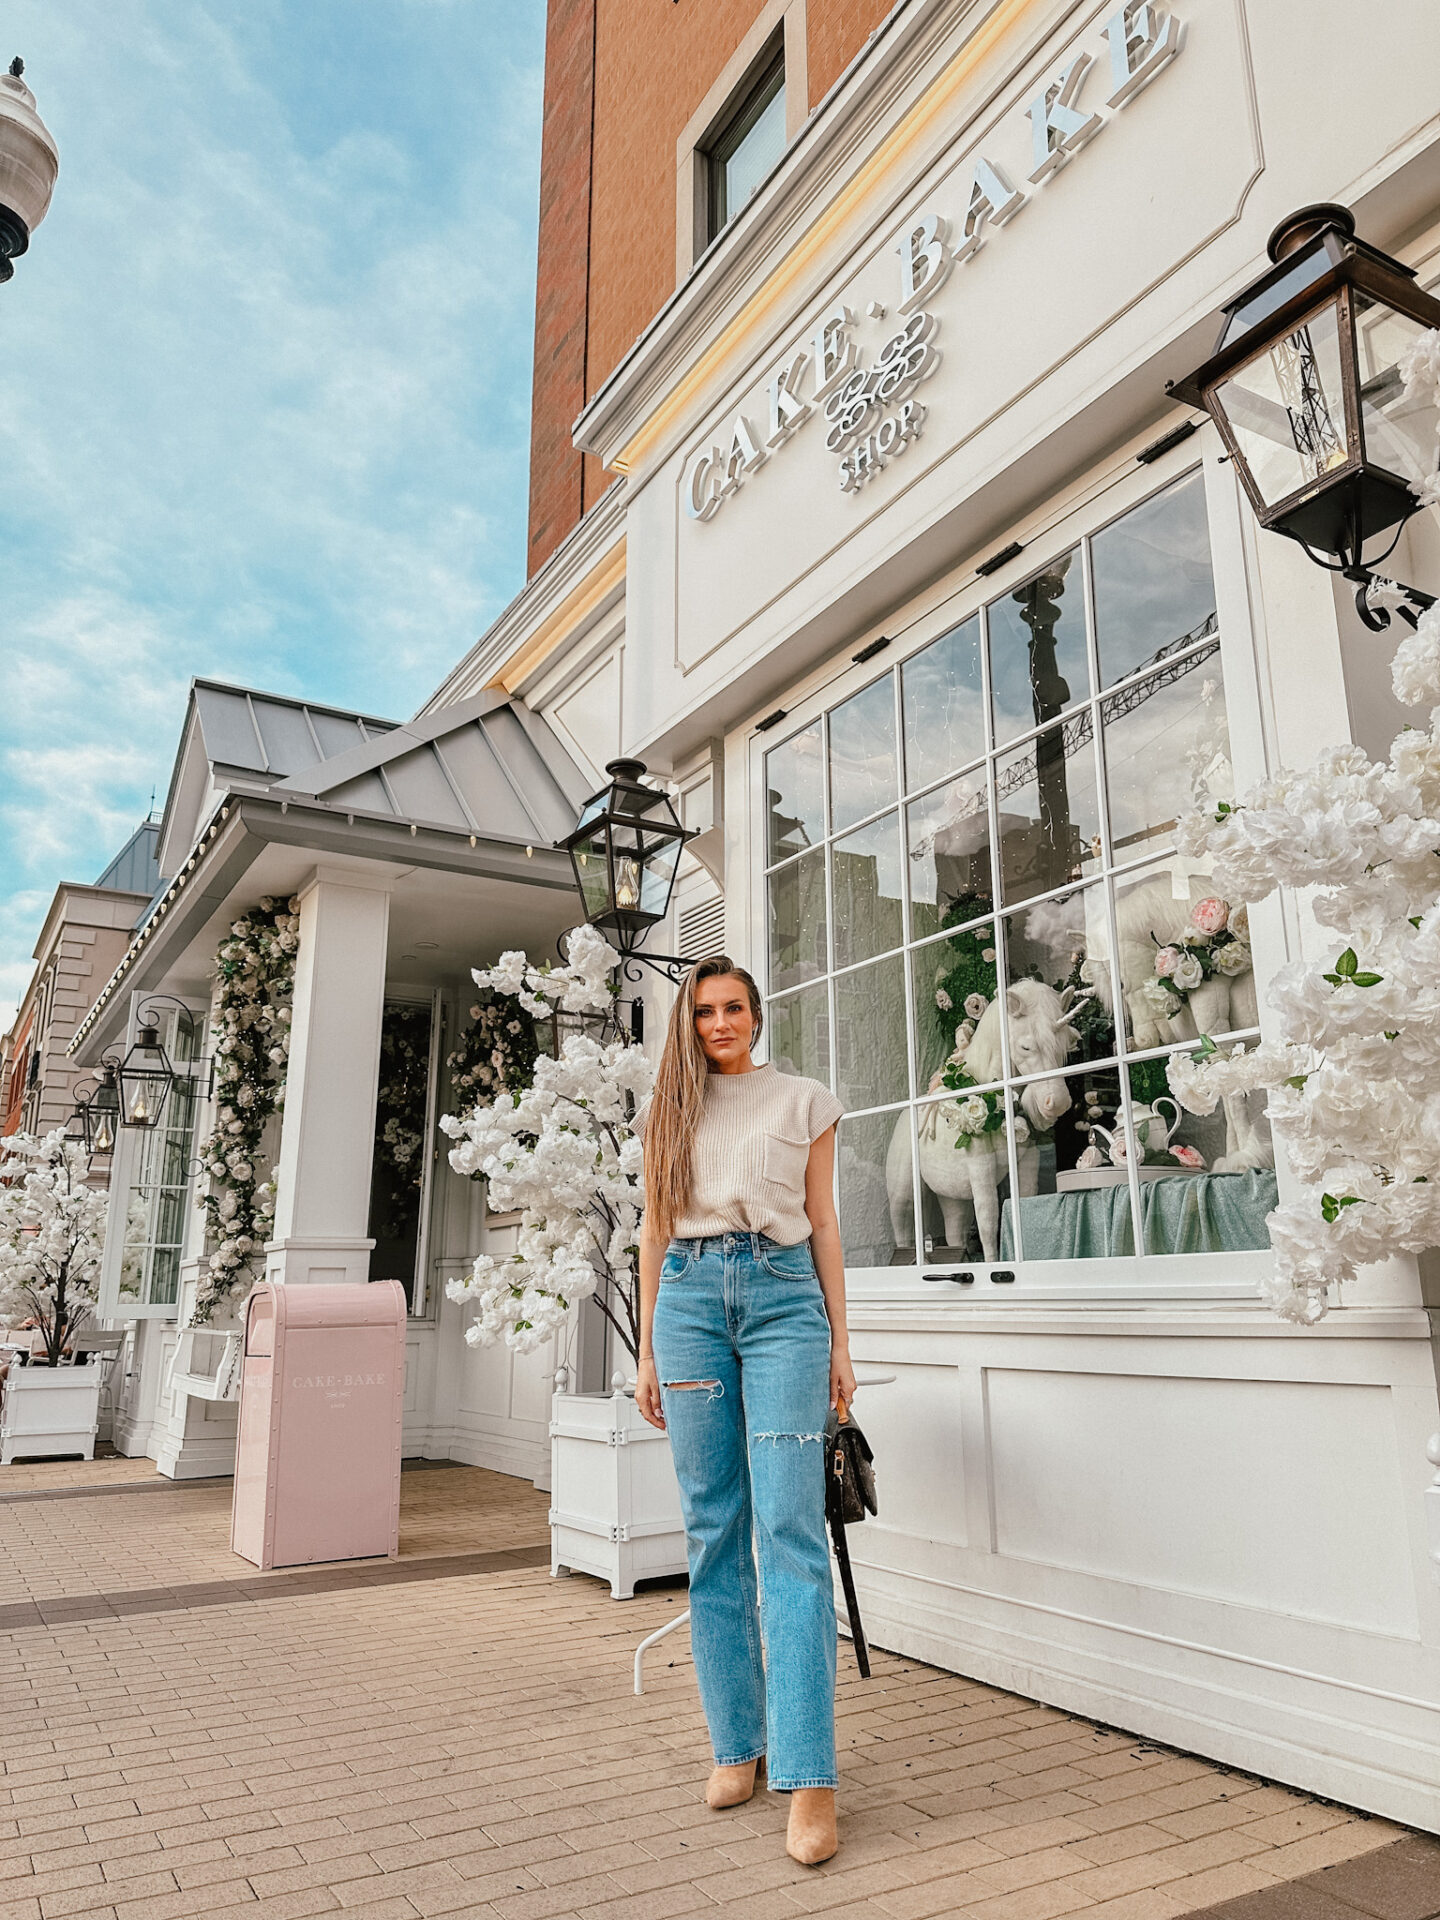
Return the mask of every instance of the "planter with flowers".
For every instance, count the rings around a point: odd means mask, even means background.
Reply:
[[[107,1197],[86,1184],[88,1154],[57,1129],[45,1138],[13,1134],[0,1146],[0,1291],[0,1317],[28,1326],[28,1364],[10,1361],[0,1401],[0,1464],[8,1464],[18,1455],[93,1454],[104,1368],[99,1362],[65,1364],[71,1355],[83,1352],[82,1328],[94,1311]]]
[[[567,965],[533,967],[522,952],[507,952],[493,969],[475,971],[476,983],[561,1031],[567,1018],[598,1030],[565,1032],[556,1056],[536,1055],[528,1085],[479,1086],[480,1101],[466,1114],[441,1118],[441,1127],[456,1143],[449,1162],[461,1174],[486,1178],[494,1207],[521,1212],[515,1250],[509,1257],[479,1256],[467,1278],[448,1283],[449,1297],[476,1309],[465,1336],[472,1345],[506,1344],[523,1354],[572,1327],[579,1302],[591,1298],[632,1366],[638,1353],[638,1240],[642,1199],[640,1143],[628,1129],[635,1102],[649,1091],[652,1066],[614,1017],[616,954],[592,928],[583,925],[566,936]],[[552,1406],[552,1574],[577,1569],[609,1580],[615,1598],[631,1597],[636,1579],[684,1572],[687,1563],[679,1494],[667,1437],[639,1416],[624,1373],[616,1373],[610,1395],[570,1392],[568,1370],[562,1368]]]

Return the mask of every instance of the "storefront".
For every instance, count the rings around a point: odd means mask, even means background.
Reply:
[[[582,413],[576,443],[625,476],[531,585],[583,602],[624,552],[623,626],[537,629],[518,603],[431,704],[500,684],[552,717],[588,713],[595,761],[616,743],[674,781],[701,837],[680,912],[723,911],[723,945],[764,977],[772,1059],[830,1082],[842,1099],[839,1195],[859,1356],[901,1376],[863,1409],[883,1469],[883,1515],[863,1539],[862,1594],[877,1642],[1422,1825],[1434,1826],[1440,1607],[1423,1537],[1427,1439],[1437,1426],[1435,1346],[1413,1262],[1372,1272],[1312,1331],[1286,1325],[1262,1306],[1267,1215],[1284,1183],[1262,1107],[1237,1099],[1206,1122],[1168,1105],[1165,1058],[1200,1033],[1254,1035],[1268,977],[1317,938],[1302,904],[1215,902],[1204,864],[1176,849],[1176,821],[1339,739],[1382,753],[1407,715],[1388,696],[1389,651],[1297,547],[1259,531],[1213,433],[1165,392],[1212,348],[1219,305],[1257,271],[1273,224],[1301,202],[1344,201],[1365,236],[1440,278],[1440,162],[1425,71],[1439,47],[1431,14],[1407,3],[1384,26],[1349,0],[1301,9],[1129,4],[1119,12],[1013,0],[991,8],[899,8],[768,180]],[[1407,581],[1440,588],[1440,547],[1429,515],[1411,524],[1391,565]],[[1380,332],[1363,340],[1367,378],[1384,383],[1395,352]]]
[[[504,1229],[443,1167],[431,1126],[472,967],[515,945],[542,951],[577,911],[553,845],[608,758],[623,750],[674,785],[693,840],[664,948],[687,955],[723,946],[763,977],[772,1059],[830,1082],[842,1099],[839,1194],[858,1358],[899,1377],[862,1406],[881,1469],[882,1515],[856,1543],[863,1604],[877,1643],[1420,1826],[1439,1827],[1440,1596],[1425,1543],[1426,1443],[1439,1426],[1435,1343],[1415,1262],[1370,1271],[1315,1329],[1282,1323],[1263,1305],[1267,1213],[1286,1183],[1262,1109],[1238,1099],[1203,1123],[1167,1104],[1165,1059],[1200,1033],[1254,1035],[1270,977],[1318,939],[1303,902],[1216,902],[1204,864],[1177,849],[1177,821],[1338,740],[1381,752],[1408,716],[1388,695],[1389,650],[1298,548],[1258,530],[1213,431],[1165,393],[1211,349],[1219,306],[1255,273],[1274,223],[1303,202],[1343,201],[1367,237],[1440,280],[1440,140],[1432,116],[1440,30],[1425,0],[1396,0],[1382,23],[1356,0],[1290,5],[935,1],[896,8],[578,419],[576,443],[619,475],[407,729],[331,715],[351,740],[245,761],[216,737],[178,765],[163,869],[176,888],[76,1043],[89,1059],[162,987],[203,1011],[218,938],[262,894],[300,899],[300,954],[271,1271],[364,1275],[406,1261],[413,1285],[407,1444],[509,1470],[543,1474],[546,1367],[464,1349],[442,1282]],[[154,1178],[117,1161],[115,1191],[141,1196],[132,1258],[112,1257],[111,1306],[143,1323],[128,1444],[183,1472],[224,1470],[234,1413],[197,1384],[214,1358],[174,1349],[201,1240],[173,1234]],[[376,1222],[377,1087],[426,1054],[423,1191]],[[1390,563],[1406,580],[1440,592],[1435,516],[1417,518]],[[1397,406],[1386,340],[1372,338],[1368,369]]]

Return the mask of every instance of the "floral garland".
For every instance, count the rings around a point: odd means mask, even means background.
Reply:
[[[299,925],[299,900],[280,901],[268,896],[234,922],[217,953],[215,973],[219,994],[214,1025],[216,1114],[214,1129],[201,1151],[201,1169],[210,1176],[211,1190],[199,1199],[214,1246],[199,1286],[192,1324],[205,1324],[253,1275],[252,1263],[270,1235],[275,1213],[275,1181],[260,1179],[261,1148],[266,1123],[282,1106],[290,1043],[291,1007]]]
[[[498,1094],[518,1092],[532,1083],[539,1049],[532,1019],[516,994],[490,991],[480,1003],[470,1008],[471,1024],[462,1034],[455,1051],[448,1056],[447,1064],[456,1091],[473,1105],[490,1105]]]
[[[1191,994],[1206,981],[1218,975],[1231,979],[1250,970],[1253,963],[1248,922],[1248,909],[1242,905],[1232,911],[1227,901],[1213,897],[1198,902],[1192,911],[1190,928],[1173,940],[1162,944],[1151,934],[1156,946],[1153,979],[1143,982],[1139,990],[1152,1013],[1164,1020],[1174,1019],[1189,1003]]]

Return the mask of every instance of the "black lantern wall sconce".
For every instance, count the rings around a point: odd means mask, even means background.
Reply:
[[[642,977],[632,964],[638,961],[677,985],[690,964],[678,957],[640,951],[648,932],[668,915],[681,850],[697,833],[682,826],[667,793],[644,784],[645,763],[625,757],[607,763],[608,785],[585,803],[575,830],[554,844],[568,852],[586,920],[609,938],[623,956],[625,977],[636,982]],[[640,1002],[632,1007],[632,1025],[637,1025]]]
[[[85,1088],[76,1088],[76,1103],[65,1129],[67,1138],[84,1147],[91,1159],[106,1158],[113,1154],[119,1122],[119,1097],[114,1060],[101,1062],[98,1081]]]
[[[1440,326],[1440,303],[1418,287],[1413,270],[1356,237],[1354,216],[1344,206],[1321,204],[1302,208],[1279,224],[1267,244],[1272,267],[1227,304],[1214,353],[1195,373],[1167,387],[1172,396],[1210,413],[1261,525],[1299,542],[1313,561],[1355,584],[1358,615],[1373,632],[1389,627],[1391,607],[1413,626],[1435,597],[1385,579],[1375,571],[1393,549],[1407,520],[1423,505],[1416,489],[1437,471],[1436,415],[1430,404],[1406,399],[1399,363],[1423,333]],[[1383,554],[1366,560],[1365,545],[1394,529]]]
[[[176,1082],[193,1074],[185,1070],[200,1067],[196,1018],[191,1009],[173,995],[152,995],[138,1013],[136,1039],[123,1056],[114,1050],[100,1059],[98,1080],[90,1089],[77,1091],[75,1108],[66,1125],[67,1137],[85,1146],[92,1159],[113,1154],[119,1129],[149,1131],[159,1127]],[[160,1037],[162,1002],[176,1009],[177,1052],[183,1054],[179,1068],[172,1062]]]

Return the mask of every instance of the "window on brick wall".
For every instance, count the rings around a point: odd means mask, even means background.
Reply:
[[[708,176],[708,244],[739,213],[784,153],[786,141],[785,75],[783,41],[778,34],[723,112],[704,145],[703,153]]]

